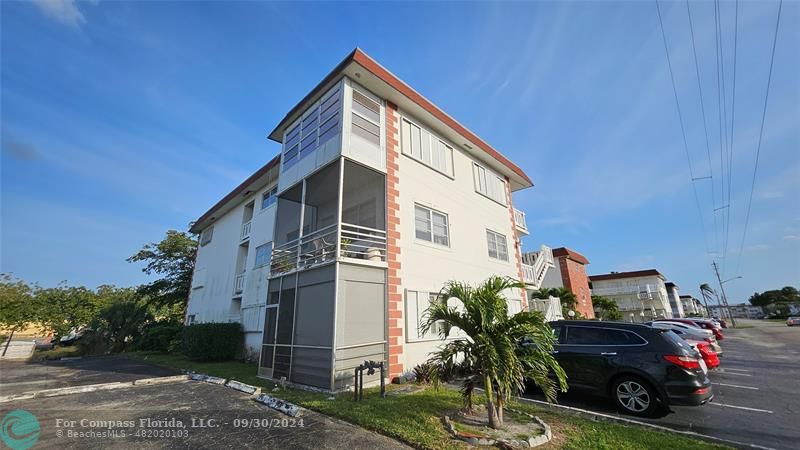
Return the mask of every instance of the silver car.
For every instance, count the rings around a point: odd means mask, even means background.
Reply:
[[[660,329],[670,330],[678,334],[681,338],[708,342],[711,346],[713,350],[719,354],[722,354],[722,348],[718,343],[712,331],[694,326],[678,322],[660,321],[646,323],[649,326]]]

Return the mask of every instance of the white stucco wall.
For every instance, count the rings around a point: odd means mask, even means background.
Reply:
[[[515,240],[508,208],[476,192],[473,179],[472,159],[450,143],[454,150],[453,158],[454,178],[449,177],[401,153],[399,157],[399,195],[400,213],[401,283],[404,289],[425,292],[437,292],[451,279],[477,284],[492,275],[509,276],[518,280],[514,248]],[[416,239],[415,232],[414,207],[416,203],[448,215],[450,243],[448,247]],[[427,359],[429,353],[442,343],[437,339],[415,343],[409,334],[408,316],[404,310],[404,348],[401,361],[406,371]],[[506,236],[509,261],[499,261],[488,256],[486,228]],[[508,292],[510,312],[519,312],[521,305],[521,292]]]
[[[274,229],[276,204],[261,210],[262,193],[274,187],[273,183],[242,199],[237,206],[218,218],[214,223],[214,230],[211,242],[204,246],[199,246],[195,267],[195,273],[186,315],[194,315],[194,322],[223,322],[238,321],[242,323],[245,334],[245,347],[257,356],[260,349],[264,320],[264,313],[268,284],[268,265],[257,268],[254,266],[257,247],[272,241]],[[241,296],[241,310],[238,316],[231,314],[234,296],[234,283],[245,205],[255,200],[254,212],[245,265],[245,286]]]

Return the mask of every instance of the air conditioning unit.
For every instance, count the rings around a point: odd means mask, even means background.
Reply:
[[[640,291],[638,294],[638,298],[641,300],[652,300],[653,298],[652,293],[648,291]]]

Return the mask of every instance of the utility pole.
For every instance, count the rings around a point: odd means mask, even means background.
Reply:
[[[723,303],[726,310],[731,320],[733,327],[736,327],[736,322],[734,317],[732,316],[725,292],[723,283],[721,279],[716,261],[713,261],[712,264],[721,289]]]

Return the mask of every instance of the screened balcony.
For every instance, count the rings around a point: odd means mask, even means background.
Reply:
[[[339,260],[349,260],[356,262],[380,263],[386,261],[385,178],[383,174],[345,159],[339,159],[279,195],[274,244],[270,273],[272,277],[317,266]]]

